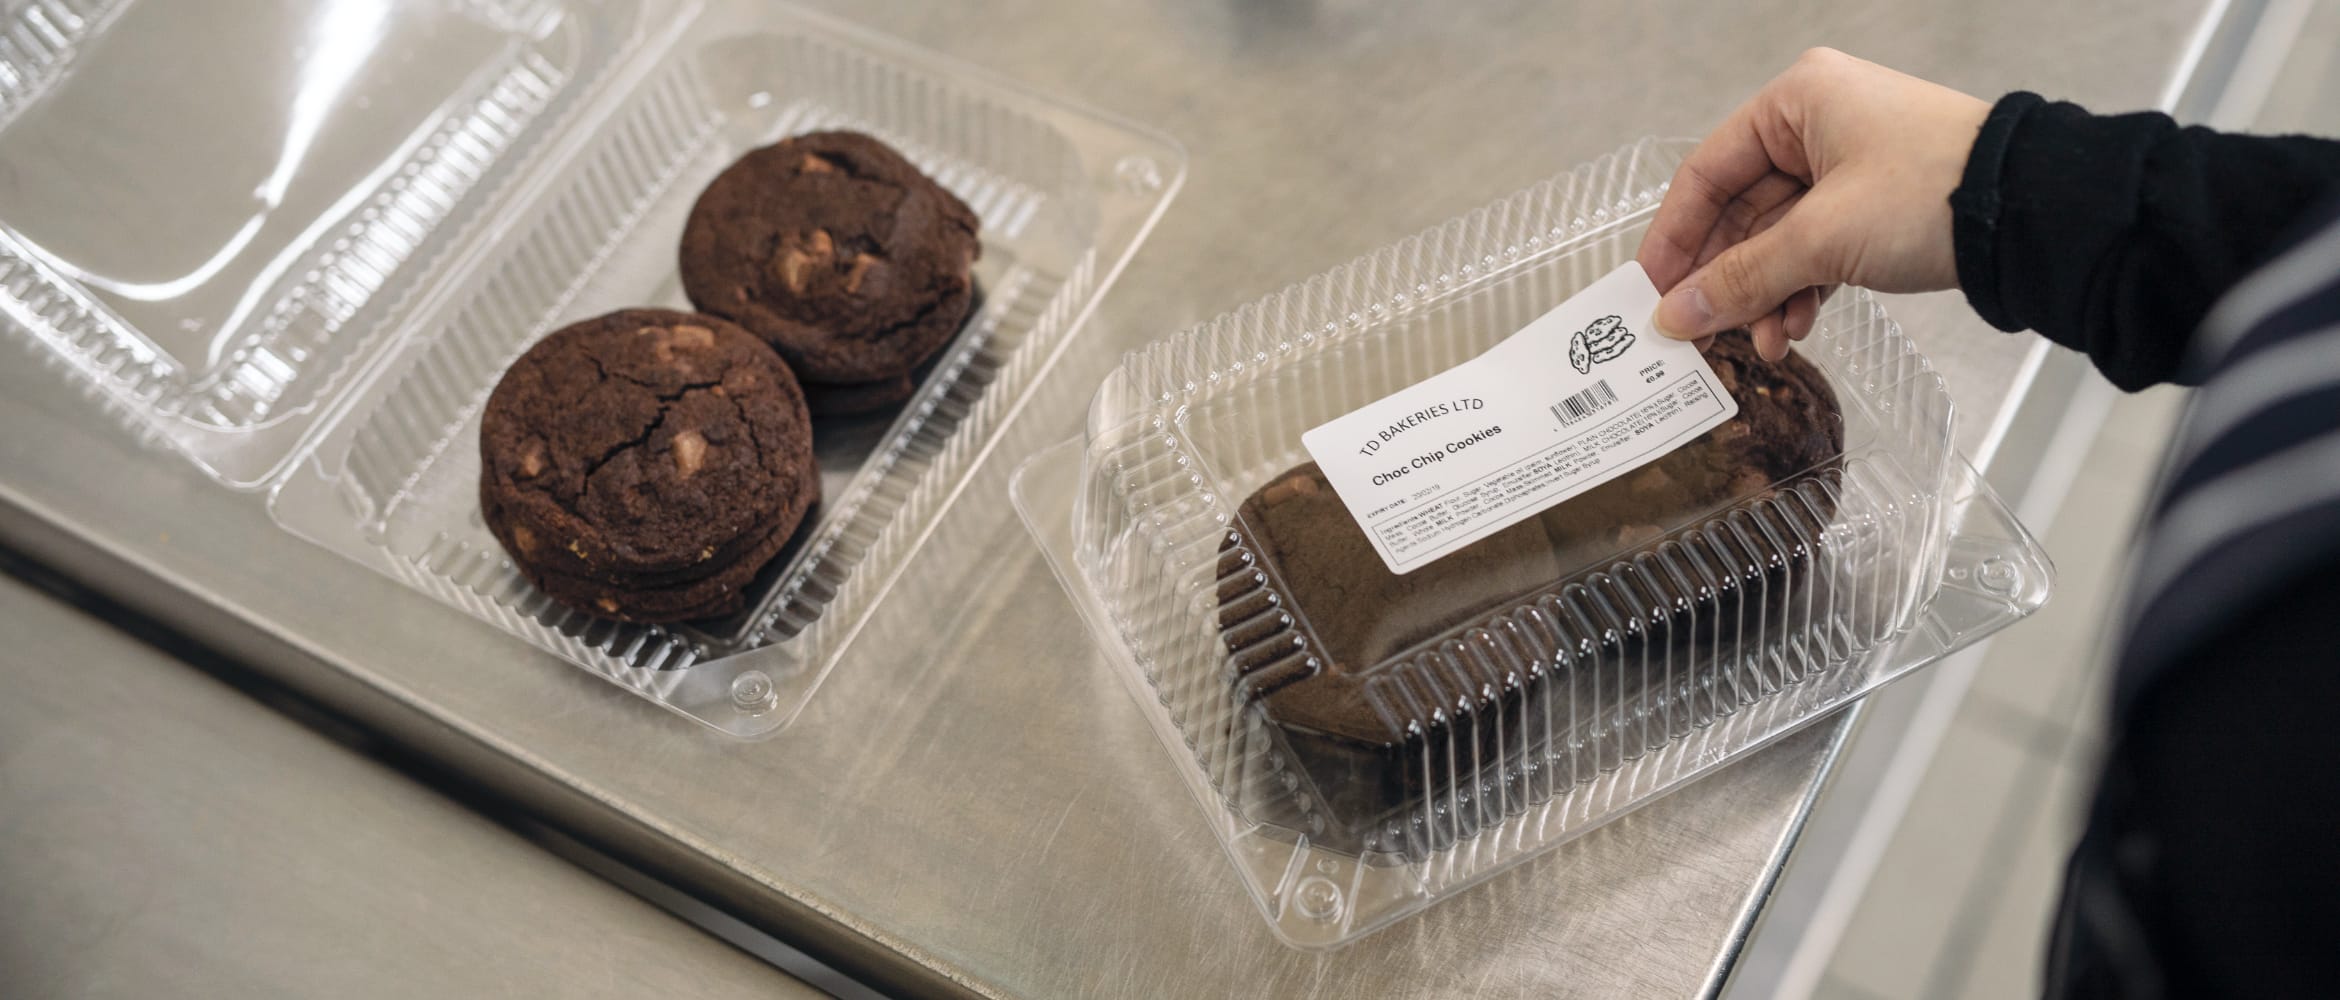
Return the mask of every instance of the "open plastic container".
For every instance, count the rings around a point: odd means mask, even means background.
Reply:
[[[1160,135],[825,18],[757,0],[273,0],[217,5],[158,0],[26,0],[0,13],[0,314],[43,357],[87,382],[95,403],[233,487],[267,491],[276,522],[720,731],[744,737],[772,732],[800,708],[1013,410],[1057,356],[1161,212],[1184,176],[1183,152]],[[876,417],[815,423],[824,500],[731,620],[669,628],[620,625],[560,609],[524,582],[482,525],[476,504],[478,410],[509,361],[561,324],[632,304],[686,308],[674,260],[683,217],[705,182],[748,148],[827,126],[863,129],[892,143],[981,213],[980,306],[907,403]]]
[[[1337,947],[1578,835],[2038,608],[2051,585],[2049,562],[1951,445],[1952,409],[1940,379],[1871,296],[1852,290],[1833,298],[1801,351],[1832,383],[1841,419],[1842,453],[1725,502],[1655,515],[1669,530],[1654,538],[1599,534],[1565,561],[1522,562],[1545,543],[1496,537],[1448,558],[1480,561],[1429,585],[1395,589],[1383,616],[1331,608],[1382,572],[1375,564],[1341,584],[1295,587],[1246,498],[1308,458],[1301,432],[1480,353],[1630,257],[1687,144],[1649,140],[1129,355],[1095,394],[1084,437],[1034,455],[1014,478],[1014,502],[1177,764],[1275,933],[1296,947]],[[1393,622],[1417,623],[1359,663],[1357,636]],[[1278,698],[1305,683],[1318,687],[1299,709]]]

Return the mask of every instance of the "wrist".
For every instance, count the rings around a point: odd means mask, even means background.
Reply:
[[[1959,185],[1950,195],[1952,255],[1957,283],[1976,312],[1994,327],[2010,331],[2023,329],[2026,324],[2011,314],[2003,292],[1998,245],[2007,202],[2001,186],[2015,135],[2028,115],[2045,101],[2037,94],[2018,90],[2003,97],[1988,110],[1971,144]]]

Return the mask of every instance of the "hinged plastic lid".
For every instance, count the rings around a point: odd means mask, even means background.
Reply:
[[[17,4],[0,36],[0,308],[43,356],[87,380],[118,417],[183,452],[222,483],[269,489],[269,514],[281,526],[702,724],[740,738],[771,734],[798,712],[900,574],[1007,420],[1064,350],[1179,188],[1186,163],[1177,143],[1149,130],[845,23],[765,0],[280,0],[222,5],[156,0]],[[726,618],[659,627],[613,623],[557,605],[522,577],[482,523],[478,500],[478,409],[514,356],[559,325],[624,307],[688,308],[676,275],[682,217],[707,181],[748,149],[824,127],[864,131],[896,147],[980,215],[979,304],[921,371],[913,395],[890,410],[815,422],[822,502],[743,591],[744,609]]]
[[[447,248],[488,218],[482,208],[556,136],[583,96],[643,43],[643,12],[633,0],[300,0],[223,4],[114,0],[40,0],[13,6],[0,33],[0,241],[0,312],[93,382],[126,421],[167,441],[223,483],[253,488],[274,475],[356,371],[381,348],[401,302],[429,280]]]

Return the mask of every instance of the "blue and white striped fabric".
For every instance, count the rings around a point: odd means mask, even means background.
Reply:
[[[2253,605],[2312,574],[2340,566],[2340,210],[2321,214],[2322,224],[2227,293],[2211,311],[2190,345],[2182,380],[2202,384],[2172,453],[2164,486],[2141,536],[2114,696],[2116,715],[2124,715],[2153,680],[2180,658],[2215,652],[2195,648]]]

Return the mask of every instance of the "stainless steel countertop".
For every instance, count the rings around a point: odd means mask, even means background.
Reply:
[[[1089,387],[1123,351],[1647,134],[1697,134],[1808,44],[1830,44],[1985,94],[2023,86],[2110,107],[2151,105],[2184,63],[2189,40],[2217,0],[1929,3],[1410,3],[1350,0],[920,3],[915,0],[829,0],[840,15],[1164,128],[1191,152],[1188,186],[1074,349],[1042,387],[804,716],[768,743],[730,744],[272,527],[255,497],[220,491],[182,463],[103,428],[90,401],[30,364],[0,374],[0,535],[474,776],[576,834],[894,990],[1019,995],[1674,996],[1716,991],[1846,734],[1844,716],[1809,729],[1705,781],[1353,948],[1323,956],[1288,950],[1270,938],[1149,731],[1103,663],[1003,499],[1014,460],[1076,432]],[[1988,332],[1949,295],[1890,303],[1948,379],[1969,452],[1990,452],[2039,355],[2035,342]]]
[[[0,900],[0,994],[15,997],[643,997],[814,997],[822,994],[203,674],[10,577],[0,578],[0,684]]]

